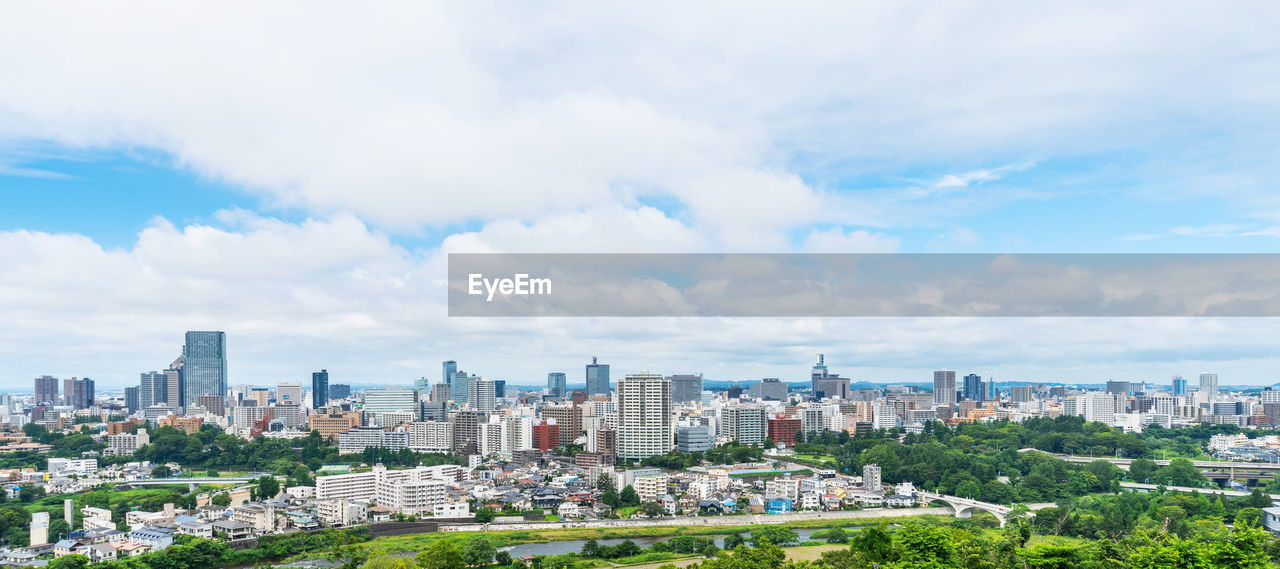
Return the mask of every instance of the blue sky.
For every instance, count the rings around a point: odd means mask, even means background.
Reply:
[[[0,282],[0,386],[24,389],[39,374],[92,376],[116,386],[169,362],[184,329],[219,328],[231,337],[234,383],[299,380],[319,366],[353,381],[403,383],[436,374],[440,360],[457,358],[469,372],[533,384],[551,370],[576,370],[595,353],[625,371],[703,372],[714,378],[803,377],[817,351],[855,380],[919,381],[935,368],[990,369],[1001,379],[1091,382],[1219,371],[1223,384],[1273,382],[1279,331],[1270,319],[1042,320],[508,320],[447,319],[444,312],[443,257],[449,251],[624,252],[1275,252],[1280,234],[1280,192],[1274,192],[1280,119],[1276,14],[1247,5],[1210,14],[1193,2],[1159,11],[1098,1],[1068,6],[834,4],[808,7],[739,6],[732,12],[674,3],[661,10],[591,5],[544,12],[494,6],[384,5],[358,13],[302,4],[253,8],[258,17],[245,19],[237,5],[140,9],[83,4],[76,11],[24,5],[0,23],[0,77]]]

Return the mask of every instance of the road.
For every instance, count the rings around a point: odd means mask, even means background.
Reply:
[[[725,526],[782,524],[801,521],[824,520],[849,520],[928,515],[951,516],[952,510],[946,507],[908,508],[821,512],[796,512],[781,514],[765,514],[638,519],[549,522],[532,522],[501,524],[461,524],[440,526],[439,531],[485,531],[562,529],[599,527],[608,528],[655,526]]]

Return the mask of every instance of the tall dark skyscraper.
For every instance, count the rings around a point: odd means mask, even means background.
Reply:
[[[37,404],[44,403],[55,406],[58,402],[58,380],[51,376],[46,375],[35,378],[35,401]]]
[[[586,366],[586,392],[588,396],[601,395],[608,395],[611,390],[609,374],[609,364],[597,364],[597,358],[593,356],[592,363]]]
[[[565,397],[567,394],[567,378],[565,373],[561,372],[550,372],[547,376],[547,386],[550,396],[555,397]]]
[[[84,409],[93,405],[95,397],[94,386],[94,381],[89,378],[79,379],[75,378],[64,380],[64,392],[63,396],[66,404],[72,406],[77,409]]]
[[[495,394],[495,398],[501,398],[505,397],[505,388],[506,380],[494,380]]]
[[[185,336],[184,359],[182,366],[182,405],[196,401],[197,397],[208,395],[224,397],[227,391],[227,370],[226,337],[223,331],[188,331]]]
[[[329,400],[329,379],[327,369],[323,369],[318,372],[313,372],[312,377],[312,387],[313,409],[319,409],[327,405]]]
[[[130,386],[125,388],[125,404],[128,414],[132,414],[141,408],[139,404],[140,400],[139,387]]]
[[[964,399],[972,401],[981,401],[985,399],[985,394],[981,377],[973,373],[964,376],[963,391]]]

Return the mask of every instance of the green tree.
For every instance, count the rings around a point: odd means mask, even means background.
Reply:
[[[848,539],[847,532],[842,528],[837,526],[826,530],[822,538],[829,543],[845,543]]]
[[[480,508],[475,512],[474,517],[476,523],[490,523],[496,517],[496,513],[494,509],[486,506]]]
[[[211,498],[211,502],[213,505],[225,507],[230,506],[231,500],[230,496],[224,493],[220,493],[215,495]]]
[[[1158,468],[1155,462],[1151,460],[1143,458],[1136,458],[1130,464],[1129,477],[1136,482],[1140,482],[1144,483],[1150,480],[1154,480],[1153,476]]]
[[[86,569],[89,564],[89,560],[87,556],[76,554],[67,555],[54,559],[47,564],[47,569]]]
[[[168,478],[173,476],[173,472],[171,468],[166,465],[161,464],[154,467],[151,472],[152,477],[157,478]]]
[[[960,497],[974,499],[979,498],[982,494],[982,488],[976,480],[966,480],[957,487],[956,495]]]
[[[464,563],[469,566],[482,566],[489,565],[492,561],[496,553],[496,549],[485,536],[479,535],[468,540],[462,552],[462,558]]]
[[[273,498],[280,493],[280,483],[271,475],[264,475],[257,479],[258,496],[263,499],[268,499]]]
[[[636,491],[633,486],[627,485],[622,491],[619,498],[620,504],[624,507],[632,507],[640,505],[640,499]]]
[[[793,545],[799,543],[799,537],[797,533],[788,527],[782,526],[771,526],[754,530],[751,533],[750,543],[754,547],[761,547],[766,544],[771,544],[779,546]]]
[[[870,561],[877,563],[882,563],[888,561],[892,550],[892,539],[884,523],[875,526],[867,527],[855,533],[851,540],[852,549],[863,552]]]
[[[466,566],[462,554],[455,540],[443,539],[433,543],[425,550],[419,553],[414,559],[418,566],[422,569],[462,569]]]

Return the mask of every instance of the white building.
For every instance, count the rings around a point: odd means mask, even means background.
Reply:
[[[354,427],[347,432],[339,434],[339,453],[344,454],[355,454],[362,453],[368,447],[380,447],[395,451],[409,447],[409,433],[404,431],[386,431],[379,427]]]
[[[408,427],[409,439],[409,448],[417,452],[433,452],[446,453],[451,452],[453,436],[453,424],[446,421],[424,421],[411,423]]]
[[[108,447],[103,451],[109,456],[128,456],[134,454],[136,451],[150,442],[149,435],[145,429],[139,429],[136,434],[122,433],[108,436]]]
[[[83,477],[91,476],[97,473],[98,469],[98,461],[95,459],[81,459],[49,458],[47,462],[47,470],[49,474],[55,476],[60,475],[64,476],[71,475],[75,475]]]
[[[671,400],[671,381],[660,375],[644,372],[629,375],[616,383],[619,422],[618,437],[618,459],[640,459],[669,452],[674,445],[674,411]]]
[[[330,499],[317,501],[317,515],[324,524],[331,526],[344,526],[364,524],[368,516],[368,505],[362,502],[349,500]]]

